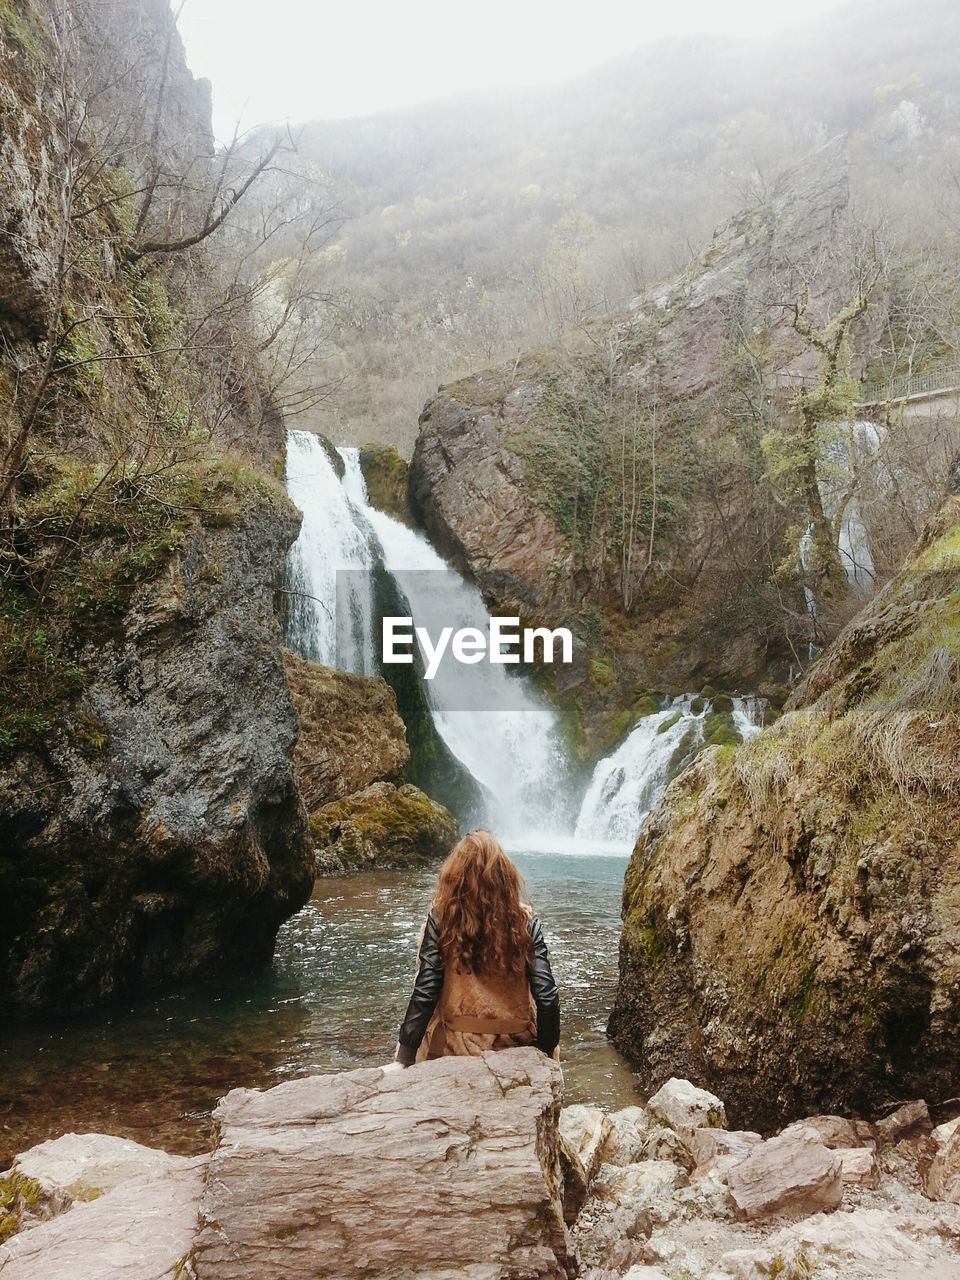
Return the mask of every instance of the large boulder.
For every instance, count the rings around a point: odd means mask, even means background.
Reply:
[[[841,1156],[825,1147],[813,1133],[797,1132],[783,1134],[767,1141],[751,1145],[743,1158],[727,1169],[727,1182],[738,1216],[748,1220],[777,1216],[808,1216],[821,1211],[835,1209],[841,1204],[843,1193],[842,1165]]]
[[[265,1092],[236,1089],[218,1105],[219,1144],[211,1160],[194,1260],[198,1280],[296,1280],[321,1274],[329,1280],[356,1280],[374,1275],[469,1277],[474,1280],[561,1278],[574,1273],[575,1261],[563,1224],[557,1138],[562,1079],[559,1066],[534,1049],[516,1049],[470,1058],[445,1058],[396,1073],[372,1069],[292,1081]]]
[[[284,649],[284,669],[300,729],[294,754],[294,769],[305,804],[310,812],[365,788],[376,782],[397,782],[409,757],[403,722],[398,714],[395,694],[383,678],[362,676],[311,662]]]
[[[800,684],[778,723],[738,749],[707,750],[673,783],[642,829],[625,880],[619,981],[609,1032],[650,1090],[675,1073],[698,1079],[724,1097],[733,1122],[772,1130],[793,1117],[820,1110],[868,1115],[903,1097],[953,1097],[960,1058],[960,1005],[956,998],[960,912],[960,755],[960,677],[955,586],[960,568],[960,499],[951,498],[928,529],[907,566],[848,626]]]
[[[194,523],[156,576],[131,590],[126,608],[83,646],[78,661],[83,670],[82,693],[57,716],[42,749],[22,749],[0,773],[0,1007],[77,1007],[139,988],[175,982],[218,968],[245,968],[270,958],[279,925],[309,897],[313,879],[312,847],[291,761],[298,726],[284,677],[274,598],[286,552],[298,532],[299,516],[277,486],[264,478],[236,499],[244,509]]]
[[[339,874],[374,865],[385,867],[407,866],[445,857],[459,838],[458,824],[447,809],[410,783],[397,787],[387,783],[376,783],[361,791],[321,808],[311,816],[310,826],[317,848],[317,872],[322,875]]]

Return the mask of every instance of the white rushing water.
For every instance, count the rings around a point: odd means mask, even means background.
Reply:
[[[422,535],[369,505],[357,448],[339,449],[346,470],[341,484],[319,441],[307,432],[290,433],[287,472],[289,493],[304,515],[303,530],[291,553],[292,588],[303,590],[289,628],[290,641],[298,651],[319,660],[366,672],[376,671],[380,639],[373,611],[372,569],[378,560],[388,570],[415,623],[436,636],[443,627],[488,629],[489,616],[478,590],[450,568]],[[488,810],[483,819],[514,845],[534,833],[563,832],[568,791],[555,714],[533,696],[522,679],[509,676],[505,667],[485,662],[469,667],[448,660],[424,688],[438,734],[452,754],[483,788]],[[348,590],[348,623],[340,628],[338,657],[336,617],[346,611],[337,598],[336,568],[368,571],[340,577],[339,588]]]
[[[657,804],[670,781],[704,741],[704,722],[712,709],[710,703],[687,695],[673,700],[663,709],[642,718],[616,750],[597,764],[582,804],[574,835],[580,840],[595,840],[632,847],[646,814]],[[761,730],[766,703],[762,698],[737,698],[732,699],[731,723],[741,739],[745,740]]]
[[[287,634],[290,645],[303,656],[322,663],[365,674],[375,674],[377,669],[373,640],[373,605],[371,571],[376,559],[370,531],[363,525],[320,440],[312,432],[290,431],[287,440],[286,475],[287,492],[304,517],[300,533],[289,554],[289,600]],[[337,571],[353,571],[340,581],[350,598],[337,609]]]
[[[423,686],[437,732],[447,748],[481,786],[486,806],[483,818],[512,849],[578,853],[629,852],[646,813],[657,803],[669,781],[702,742],[710,704],[687,695],[641,720],[616,750],[596,766],[578,814],[554,712],[535,697],[524,679],[509,675],[505,666],[483,662],[471,667],[445,661],[435,678]],[[436,636],[442,627],[488,629],[489,616],[478,589],[451,569],[423,535],[370,506],[356,448],[339,449],[345,472],[340,482],[321,443],[311,433],[290,432],[287,468],[288,491],[304,515],[303,527],[289,559],[294,598],[288,634],[291,645],[306,656],[371,674],[378,669],[380,642],[372,572],[378,563],[389,573],[414,622]],[[765,704],[761,698],[735,698],[730,723],[742,739],[759,731]],[[337,569],[354,570],[348,577],[336,578]]]

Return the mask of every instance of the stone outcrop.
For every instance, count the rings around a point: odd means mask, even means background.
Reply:
[[[178,1168],[127,1180],[89,1203],[76,1202],[70,1210],[13,1237],[0,1247],[0,1273],[4,1280],[138,1280],[193,1280],[188,1261],[194,1244],[207,1160],[206,1156],[184,1160]]]
[[[843,142],[837,139],[785,173],[765,205],[746,211],[718,230],[708,248],[675,279],[644,294],[606,334],[600,359],[596,342],[566,352],[524,357],[442,389],[425,407],[411,465],[410,490],[415,508],[439,549],[475,578],[492,612],[574,627],[576,663],[554,673],[557,698],[578,709],[578,746],[595,748],[624,732],[623,714],[640,691],[699,688],[707,681],[736,689],[783,681],[789,660],[762,621],[770,576],[731,575],[731,565],[755,565],[758,528],[778,548],[773,563],[789,553],[787,515],[756,506],[756,444],[736,437],[738,410],[727,399],[734,321],[763,347],[765,368],[781,417],[787,421],[789,395],[777,391],[814,372],[815,355],[793,330],[788,309],[771,301],[800,291],[801,266],[841,239],[848,194]],[[624,517],[608,484],[589,470],[625,413],[645,397],[657,399],[660,482],[675,513],[656,524],[652,557],[635,552],[624,587],[624,557],[608,552]],[[811,314],[829,314],[842,297],[844,282],[809,267]],[[594,619],[591,630],[581,625],[584,612]]]
[[[137,589],[114,635],[87,654],[88,687],[60,721],[43,754],[23,753],[0,775],[0,889],[0,959],[4,1004],[31,1007],[88,1003],[129,989],[173,981],[226,964],[243,967],[269,957],[279,924],[306,900],[312,883],[312,850],[290,760],[298,727],[285,682],[273,602],[278,570],[298,528],[297,515],[279,492],[226,528],[197,526],[157,580]]]
[[[0,198],[0,411],[11,441],[25,431],[16,495],[4,513],[5,573],[0,598],[0,1007],[78,1006],[223,967],[247,966],[269,957],[278,926],[309,893],[313,856],[290,758],[297,731],[280,658],[276,588],[299,519],[275,478],[285,432],[251,343],[251,316],[235,301],[223,308],[223,274],[206,242],[185,253],[151,254],[203,218],[213,149],[209,86],[191,76],[168,0],[92,0],[71,24],[68,50],[54,36],[55,5],[0,4],[0,153],[4,176]],[[164,175],[147,204],[150,175]],[[55,270],[61,249],[70,268]],[[69,189],[80,205],[63,207]]]
[[[338,874],[371,866],[394,867],[413,865],[447,856],[459,837],[458,825],[448,810],[410,783],[397,787],[387,783],[375,783],[361,791],[320,809],[311,816],[311,831],[316,844],[317,870],[320,875]]]
[[[400,455],[395,445],[387,444],[368,444],[360,448],[359,461],[371,505],[412,528],[418,527],[410,506],[409,491],[409,465]]]
[[[927,530],[907,567],[850,623],[797,689],[780,721],[740,748],[707,751],[676,780],[644,825],[626,876],[618,990],[609,1029],[651,1090],[679,1070],[724,1095],[734,1121],[766,1128],[816,1108],[875,1115],[888,1103],[922,1094],[933,1099],[953,1098],[960,1056],[960,1006],[956,995],[960,886],[960,720],[956,585],[960,562],[960,500],[951,498]],[[908,1128],[924,1119],[912,1113],[901,1120]]]
[[[194,1258],[198,1280],[288,1280],[320,1274],[335,1280],[381,1275],[470,1277],[480,1280],[514,1277],[565,1277],[575,1269],[561,1214],[556,1125],[561,1093],[560,1068],[535,1050],[512,1050],[469,1059],[441,1059],[397,1074],[366,1070],[289,1082],[264,1093],[243,1090],[227,1095],[216,1111],[221,1137],[211,1161]]]
[[[0,1239],[64,1212],[74,1204],[95,1200],[122,1184],[135,1179],[153,1178],[195,1167],[196,1162],[122,1138],[96,1133],[81,1134],[69,1133],[57,1139],[43,1142],[17,1156],[10,1170],[0,1177]]]
[[[284,666],[290,694],[299,722],[299,733],[294,754],[294,772],[308,811],[313,812],[327,804],[363,790],[375,782],[398,782],[409,757],[403,722],[397,712],[395,694],[381,677],[367,677],[323,666],[284,650]]]
[[[609,1115],[589,1105],[560,1110],[562,1082],[559,1066],[530,1048],[422,1064],[407,1071],[363,1070],[291,1081],[267,1091],[234,1090],[219,1105],[217,1146],[210,1157],[174,1157],[100,1134],[70,1135],[26,1152],[0,1181],[0,1212],[8,1203],[11,1178],[51,1217],[0,1243],[0,1272],[6,1280],[178,1280],[294,1280],[321,1275],[336,1280],[375,1276],[454,1280],[533,1280],[537,1276],[589,1280],[796,1280],[840,1274],[853,1280],[957,1280],[960,1275],[960,1206],[923,1198],[916,1177],[929,1143],[948,1144],[958,1121],[897,1139],[869,1185],[836,1176],[836,1167],[849,1152],[871,1156],[877,1127],[835,1116],[813,1116],[765,1142],[758,1135],[705,1127],[669,1129],[644,1107]],[[669,1157],[604,1161],[608,1151],[625,1157],[624,1135],[668,1133],[676,1140]],[[560,1215],[571,1197],[564,1151],[574,1159],[587,1188],[566,1232]],[[695,1087],[678,1079],[674,1092],[689,1095]],[[864,1145],[846,1148],[825,1145],[853,1138]]]

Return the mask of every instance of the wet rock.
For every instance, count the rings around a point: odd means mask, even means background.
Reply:
[[[305,804],[311,813],[328,804],[360,791],[376,782],[397,782],[409,757],[403,722],[398,714],[395,693],[381,677],[371,678],[322,666],[284,650],[284,669],[300,729],[294,754],[294,769]]]
[[[123,1183],[134,1179],[194,1167],[190,1160],[122,1138],[98,1133],[81,1134],[69,1133],[57,1139],[43,1142],[18,1155],[7,1174],[0,1174],[0,1201],[8,1218],[6,1234],[11,1234],[11,1227],[20,1230],[67,1210],[74,1203],[94,1200]]]
[[[752,1146],[748,1154],[727,1170],[727,1181],[737,1214],[742,1219],[750,1220],[775,1216],[800,1216],[837,1208],[843,1199],[842,1159],[809,1133],[783,1134]]]
[[[713,1094],[695,1086],[688,1080],[671,1077],[647,1102],[647,1110],[676,1131],[706,1127],[721,1128],[726,1126],[726,1116],[723,1102]]]
[[[432,1276],[437,1275],[564,1277],[575,1265],[561,1213],[557,1126],[562,1090],[560,1067],[534,1049],[516,1049],[470,1058],[445,1058],[398,1072],[363,1070],[291,1081],[267,1091],[235,1090],[222,1100],[215,1113],[221,1132],[203,1199],[194,1266],[199,1280],[290,1280],[322,1274],[329,1280],[353,1280],[372,1275]]]
[[[317,846],[317,873],[321,875],[339,874],[371,866],[405,866],[445,857],[459,838],[458,825],[448,810],[411,784],[398,787],[382,781],[326,806],[311,815],[310,829]]]
[[[0,1272],[5,1280],[179,1280],[194,1276],[190,1265],[207,1157],[186,1160],[167,1171],[125,1181],[90,1203],[75,1203],[68,1211],[20,1233],[0,1246]]]

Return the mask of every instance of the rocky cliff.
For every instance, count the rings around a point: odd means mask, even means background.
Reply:
[[[201,233],[226,196],[215,194],[208,88],[191,77],[167,0],[94,0],[71,9],[33,0],[25,5],[0,4],[0,148],[2,152],[0,279],[0,411],[2,415],[0,637],[0,1003],[9,1008],[72,1007],[223,966],[242,967],[268,957],[278,925],[308,895],[313,867],[306,817],[290,763],[298,726],[284,680],[276,605],[284,556],[298,529],[298,516],[276,480],[284,428],[258,367],[243,290],[225,287],[221,245]]]
[[[922,1091],[932,1102],[954,1097],[958,1066],[960,933],[960,499],[952,495],[928,528],[911,561],[846,628],[798,688],[780,722],[743,747],[709,750],[675,781],[641,831],[625,880],[619,984],[609,1032],[651,1087],[679,1069],[723,1091],[737,1116],[763,1126],[808,1107],[851,1108],[870,1115],[886,1102]]]
[[[791,301],[806,298],[809,313],[826,320],[846,301],[854,257],[843,139],[837,139],[782,176],[768,200],[718,229],[711,245],[678,276],[638,298],[629,314],[570,339],[567,350],[532,355],[442,389],[425,407],[410,471],[414,505],[439,548],[476,579],[492,611],[572,626],[579,641],[576,671],[557,675],[556,691],[573,701],[599,744],[624,730],[621,712],[640,694],[658,690],[696,690],[706,683],[741,691],[784,679],[793,651],[806,643],[796,543],[805,518],[791,497],[770,484],[770,441],[792,432],[791,394],[817,373],[819,355],[794,327]],[[851,353],[853,375],[860,371],[884,305],[879,294],[857,332]]]

